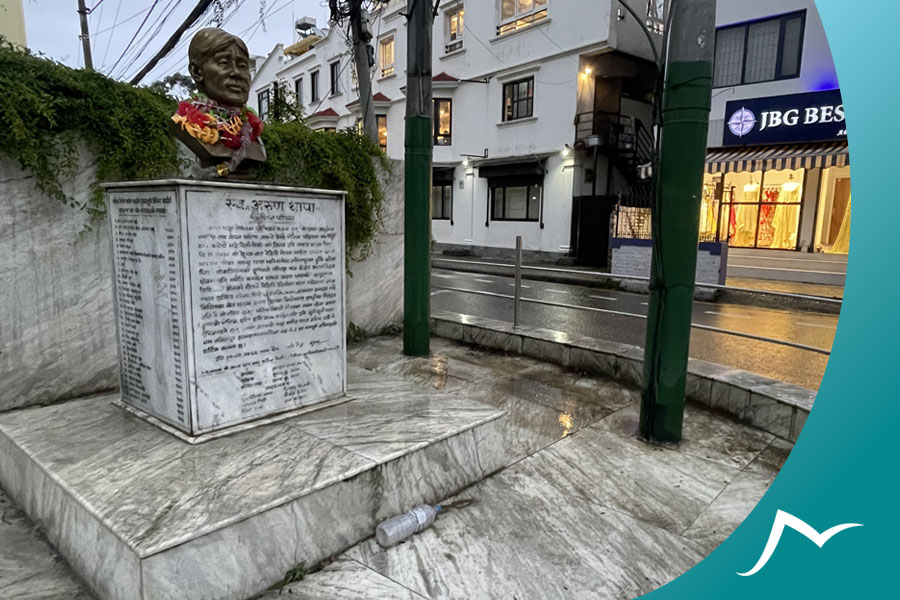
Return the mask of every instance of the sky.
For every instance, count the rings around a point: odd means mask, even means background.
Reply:
[[[128,80],[143,67],[187,16],[196,4],[196,0],[86,0],[86,6],[93,9],[88,17],[94,69],[118,79]],[[295,19],[305,16],[315,17],[320,27],[326,26],[328,12],[325,0],[231,0],[236,5],[226,10],[224,29],[243,38],[252,54],[267,55],[277,43],[291,44],[295,37],[292,25]],[[23,0],[28,48],[72,67],[83,67],[77,0]],[[210,9],[182,39],[176,49],[160,62],[141,83],[148,84],[170,73],[186,72],[188,43],[192,32],[206,25],[213,16]],[[260,10],[265,7],[264,31],[260,18]]]

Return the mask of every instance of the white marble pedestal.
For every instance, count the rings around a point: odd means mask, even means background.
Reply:
[[[344,193],[266,185],[182,180],[164,180],[105,184],[112,237],[112,251],[121,379],[122,402],[192,440],[277,414],[300,409],[343,396],[346,388],[345,305]]]
[[[0,483],[15,503],[42,527],[48,539],[102,600],[243,600],[265,590],[302,561],[308,568],[372,535],[378,521],[423,502],[438,502],[506,465],[499,436],[505,412],[452,394],[424,392],[401,381],[358,369],[350,370],[349,402],[276,423],[257,427],[199,445],[189,445],[112,404],[114,395],[0,414]]]

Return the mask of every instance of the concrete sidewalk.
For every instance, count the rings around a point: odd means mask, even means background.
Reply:
[[[433,528],[386,552],[368,539],[302,580],[283,587],[290,598],[345,600],[352,598],[629,598],[651,591],[683,573],[707,555],[735,529],[767,490],[793,446],[789,442],[696,405],[687,405],[684,440],[679,446],[646,444],[636,438],[639,390],[626,384],[586,375],[529,358],[485,351],[440,338],[432,338],[432,357],[404,358],[400,337],[382,337],[349,347],[348,364],[373,373],[398,377],[425,391],[446,396],[448,405],[465,397],[508,412],[488,434],[497,440],[486,446],[515,459],[496,462],[492,456],[479,456],[480,461],[512,464],[444,502],[447,508]],[[24,517],[1,496],[3,514],[0,535],[0,598],[42,598],[87,600],[91,597]],[[423,471],[437,473],[444,467],[437,461]],[[282,597],[274,590],[263,597],[270,600]]]
[[[801,296],[814,296],[832,299],[843,299],[844,287],[825,285],[743,278],[727,278],[726,285],[731,287],[758,291],[759,293],[731,290],[720,291],[715,299],[704,294],[704,300],[790,310],[797,310],[830,314],[839,314],[840,304],[821,302],[804,298],[788,298],[765,294],[771,292]],[[587,267],[561,266],[549,261],[532,261],[524,263],[523,277],[534,280],[606,289],[625,289],[619,281],[604,276],[609,274],[608,270]],[[513,260],[504,258],[491,258],[471,256],[450,256],[432,253],[432,267],[436,268],[500,276],[512,276]],[[567,271],[563,273],[527,269],[533,267],[541,269],[559,269]],[[626,285],[626,291],[638,291],[633,285]]]

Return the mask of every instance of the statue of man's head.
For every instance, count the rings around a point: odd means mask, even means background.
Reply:
[[[196,33],[192,39],[189,48],[189,71],[196,83],[199,91],[223,105],[231,107],[243,107],[247,103],[251,79],[249,52],[246,45],[240,38],[217,28],[205,28]]]

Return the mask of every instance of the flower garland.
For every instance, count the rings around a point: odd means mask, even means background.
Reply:
[[[236,151],[232,159],[224,165],[228,172],[233,172],[243,159],[249,145],[255,142],[261,142],[260,138],[265,124],[250,107],[244,107],[240,109],[225,107],[204,95],[198,94],[185,101],[180,102],[172,120],[191,136],[201,142],[212,145],[221,141],[224,146]]]

